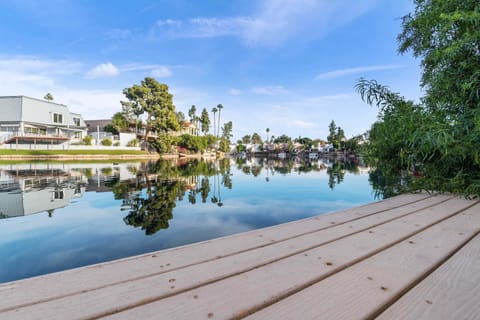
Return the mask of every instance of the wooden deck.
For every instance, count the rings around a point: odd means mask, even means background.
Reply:
[[[480,202],[441,195],[418,194],[400,196],[364,206],[268,228],[196,244],[0,285],[0,319],[245,319],[366,319],[370,318],[391,319],[480,319]]]

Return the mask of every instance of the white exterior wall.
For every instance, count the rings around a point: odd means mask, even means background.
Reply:
[[[131,140],[136,139],[136,134],[134,133],[121,133],[123,132],[119,133],[119,138],[120,146],[127,146],[127,145]]]
[[[68,123],[70,119],[69,112],[66,106],[59,104],[51,102],[39,100],[27,97],[22,97],[23,101],[22,120],[25,122],[37,123],[47,125],[56,126],[54,125],[66,126],[71,124]],[[63,123],[53,123],[53,113],[62,114],[63,119]]]
[[[21,110],[22,110],[21,106],[22,100],[18,97],[0,97],[0,112],[1,116],[0,120],[3,122],[21,122]]]

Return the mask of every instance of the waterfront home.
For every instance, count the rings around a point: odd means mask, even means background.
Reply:
[[[33,144],[58,144],[83,139],[87,133],[87,128],[85,122],[80,114],[70,112],[66,105],[44,100],[23,96],[0,96],[0,112],[2,116],[0,118],[0,143]]]

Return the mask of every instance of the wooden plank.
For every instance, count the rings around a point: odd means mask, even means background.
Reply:
[[[409,195],[399,197],[365,206],[345,210],[332,215],[324,215],[274,227],[241,234],[188,246],[116,261],[34,278],[0,285],[0,292],[3,296],[0,300],[0,310],[3,310],[29,304],[56,299],[60,297],[105,287],[111,285],[124,283],[132,280],[146,278],[163,273],[214,260],[250,250],[267,246],[319,230],[334,228],[349,222],[372,216],[380,211],[386,220],[387,216],[394,217],[437,204],[450,198],[446,196],[431,197],[424,195]],[[349,226],[349,233],[356,232],[358,228],[355,224]],[[62,285],[51,286],[51,283],[61,283]],[[382,217],[377,217],[379,224]]]
[[[45,318],[53,319],[81,317],[85,318],[102,316],[139,305],[147,304],[117,315],[124,318],[159,318],[158,310],[162,311],[161,315],[168,319],[197,318],[210,308],[221,318],[228,318],[248,311],[313,282],[325,277],[375,253],[402,239],[463,209],[472,203],[464,200],[453,199],[436,208],[431,207],[404,217],[352,235],[313,249],[256,268],[213,283],[205,282],[205,278],[236,267],[262,255],[255,252],[247,252],[252,255],[238,261],[238,254],[215,262],[198,265],[149,278],[129,282],[99,290],[67,297],[57,300],[25,307],[5,312],[0,315],[11,319],[28,319],[35,315],[41,315]],[[179,292],[173,292],[183,287]]]
[[[480,319],[480,305],[479,301],[480,293],[480,235],[478,235],[463,248],[425,279],[417,285],[378,317],[378,319],[434,319],[439,320],[446,319]]]
[[[303,319],[366,319],[375,317],[383,308],[391,303],[436,267],[467,242],[480,231],[480,206],[478,205],[461,214],[436,225],[392,247],[333,276],[328,278],[251,315],[246,319],[298,319],[298,314]]]

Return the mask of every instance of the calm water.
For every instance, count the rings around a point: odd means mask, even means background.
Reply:
[[[9,165],[0,164],[0,282],[4,282],[173,247],[304,218],[375,201],[366,170],[349,164],[318,161],[309,164],[293,161],[285,162],[259,159],[247,160],[226,159],[208,163],[195,161],[173,162],[162,161],[149,163],[28,163]]]

